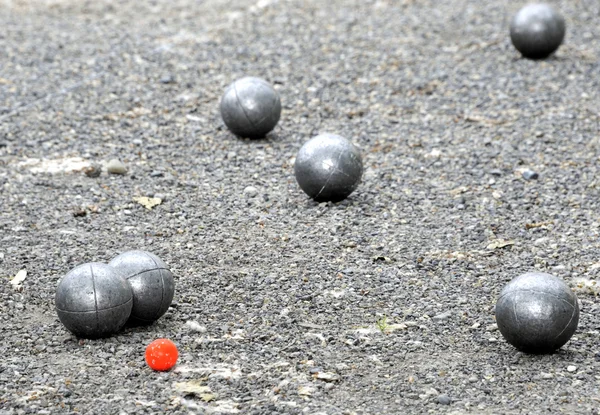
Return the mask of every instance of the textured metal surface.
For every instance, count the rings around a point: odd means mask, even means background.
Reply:
[[[571,337],[577,328],[579,317],[579,308],[576,296],[561,279],[545,273],[532,272],[521,275],[513,279],[502,291],[496,305],[496,318],[499,330],[507,341],[520,350],[531,353],[550,353],[564,345]]]
[[[249,138],[261,138],[271,131],[278,123],[281,113],[281,104],[279,95],[268,82],[262,79],[254,77],[245,77],[234,82],[227,88],[221,100],[220,109],[223,120],[227,127],[236,135]]]
[[[166,313],[173,299],[174,293],[174,280],[171,272],[163,261],[154,254],[144,251],[135,250],[123,253],[111,260],[109,265],[115,269],[120,275],[128,280],[133,290],[133,308],[131,314],[132,320],[143,323],[149,323],[156,320]]]
[[[294,167],[296,180],[303,191],[316,201],[341,201],[350,195],[357,187],[362,176],[363,169],[362,158],[359,149],[342,136],[331,134],[321,134],[306,142],[298,152]]]
[[[556,51],[563,41],[565,35],[566,27],[564,18],[549,5],[541,3],[535,3],[524,6],[513,18],[510,27],[510,32],[511,40],[516,49],[521,52],[523,56],[534,59],[539,59],[544,58]]]
[[[96,338],[109,336],[120,330],[129,318],[133,306],[132,290],[128,282],[119,275],[113,268],[101,263],[86,263],[75,268],[65,275],[58,285],[55,297],[55,303],[58,316],[67,329],[79,337],[90,338]]]

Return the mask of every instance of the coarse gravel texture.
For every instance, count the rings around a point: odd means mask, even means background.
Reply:
[[[557,54],[544,61],[523,60],[509,42],[508,18],[524,4],[516,1],[418,0],[180,0],[144,2],[96,0],[0,0],[0,414],[222,413],[265,414],[367,414],[474,413],[479,414],[598,413],[600,406],[600,302],[598,298],[600,213],[600,2],[593,0],[551,2],[567,19],[567,38]],[[105,261],[130,248],[152,251],[170,265],[177,281],[175,299],[167,314],[151,327],[130,327],[110,338],[94,341],[75,338],[60,325],[54,309],[54,292],[60,278],[79,263]],[[514,276],[535,269],[561,277],[577,292],[581,307],[580,327],[569,343],[554,355],[536,356],[522,354],[503,341],[494,320],[494,305],[501,288]],[[322,131],[350,138],[364,152],[365,172],[362,183],[348,199],[337,204],[316,204],[300,191],[293,176],[294,156],[302,144]],[[283,99],[282,121],[266,139],[250,141],[233,136],[224,127],[218,112],[219,99],[228,83],[247,74],[271,81]],[[144,362],[145,345],[162,336],[176,341],[181,356],[171,372],[155,373]],[[117,158],[127,167],[124,175],[108,174],[105,163]],[[23,269],[28,273],[20,284],[9,281]],[[524,180],[526,169],[539,174],[537,179]]]

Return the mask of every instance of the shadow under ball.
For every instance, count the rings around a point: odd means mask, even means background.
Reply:
[[[55,297],[55,304],[58,316],[63,325],[76,336],[86,338],[97,338],[109,336],[116,333],[123,327],[130,316],[133,303],[131,286],[113,268],[101,263],[88,263],[76,267],[64,276],[58,286]]]
[[[549,5],[542,3],[535,3],[524,6],[513,18],[510,27],[510,34],[511,40],[515,48],[525,57],[533,59],[540,59],[545,58],[557,50],[562,43],[565,36],[566,26],[564,18]]]
[[[174,294],[174,280],[171,272],[163,261],[155,255],[146,251],[134,250],[122,253],[110,261],[109,265],[115,269],[118,273],[130,283],[133,293],[133,307],[131,313],[131,320],[137,323],[148,324],[153,322],[165,314],[171,304]]]
[[[221,100],[220,110],[223,121],[230,131],[241,137],[250,138],[261,138],[274,129],[280,119],[281,111],[281,105],[280,96],[271,85],[262,79],[254,77],[245,77],[234,82],[227,88]]]
[[[519,350],[530,353],[550,353],[558,349],[567,343],[577,328],[579,317],[579,308],[576,296],[562,280],[549,274],[536,272],[531,272],[519,276],[513,279],[502,291],[496,305],[496,319],[500,332],[507,341]]]
[[[296,180],[303,191],[317,202],[329,201],[337,202],[346,198],[357,188],[363,173],[362,158],[359,149],[346,139],[338,135],[325,133],[318,135],[304,144],[297,154],[294,168]]]

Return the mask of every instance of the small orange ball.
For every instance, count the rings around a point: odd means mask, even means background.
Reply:
[[[146,349],[145,356],[146,363],[153,369],[157,371],[166,371],[175,366],[178,358],[178,350],[176,345],[171,341],[167,339],[157,339],[148,345]]]

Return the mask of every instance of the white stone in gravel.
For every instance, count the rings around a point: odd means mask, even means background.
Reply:
[[[21,286],[21,284],[25,279],[27,275],[27,271],[25,269],[18,271],[14,278],[10,281],[10,283],[14,289],[19,289]]]
[[[29,169],[33,173],[45,173],[49,174],[70,173],[81,171],[85,168],[89,168],[92,164],[91,162],[79,157],[72,157],[70,158],[57,159],[51,160],[47,159],[43,160],[35,158],[29,158],[19,163],[18,167],[24,167]]]
[[[567,367],[567,371],[572,373],[573,372],[577,371],[577,367],[572,365],[570,365]]]
[[[317,379],[327,382],[336,382],[340,380],[340,376],[334,373],[328,372],[320,372],[316,374],[313,376]]]
[[[251,186],[247,186],[244,190],[244,194],[251,198],[255,197],[258,193],[258,191],[255,187]]]
[[[372,356],[368,356],[368,359],[372,361],[378,365],[383,365],[383,363],[381,359],[376,355],[370,355]]]
[[[207,329],[206,327],[201,325],[198,322],[190,320],[185,323],[186,327],[192,331],[200,333],[204,333],[208,330]]]
[[[274,4],[278,3],[279,0],[258,0],[255,6],[255,7],[259,9],[263,9]]]
[[[346,291],[342,289],[340,290],[329,290],[324,292],[324,294],[330,296],[334,298],[340,298],[344,296],[346,292]]]
[[[550,373],[542,372],[541,375],[542,378],[545,379],[550,379],[554,377],[554,375]]]
[[[494,337],[491,337],[487,340],[491,343],[497,342],[498,340],[498,339]]]
[[[498,330],[498,325],[496,324],[491,324],[486,327],[486,331],[488,331],[489,332]]]
[[[442,152],[438,149],[434,149],[429,153],[424,155],[426,156],[423,156],[427,159],[428,158],[439,158],[442,154]]]
[[[430,388],[423,391],[425,392],[421,394],[420,393],[419,398],[423,399],[427,399],[433,396],[435,396],[439,395],[439,393],[436,389],[432,388]]]
[[[245,339],[245,334],[246,334],[244,329],[236,329],[230,334],[226,333],[228,334],[223,335],[223,339],[232,340],[241,340]]]
[[[441,313],[437,315],[432,318],[433,320],[440,321],[444,320],[448,318],[452,315],[452,311],[448,310],[448,311]]]
[[[367,328],[360,328],[355,330],[356,333],[358,334],[365,335],[374,334],[380,332],[380,331],[378,328],[374,327],[369,327]]]
[[[241,368],[237,366],[224,364],[217,364],[213,367],[205,367],[177,366],[173,370],[173,372],[178,373],[196,373],[209,376],[209,378],[221,378],[229,380],[233,380],[238,379],[242,376]]]
[[[298,387],[298,395],[303,396],[311,396],[316,390],[316,388],[310,385],[302,386],[302,385]]]
[[[116,159],[111,159],[106,165],[106,169],[108,173],[115,174],[119,174],[121,175],[126,174],[127,170],[125,166],[120,160]]]

